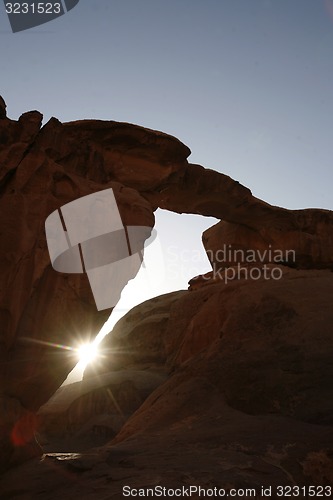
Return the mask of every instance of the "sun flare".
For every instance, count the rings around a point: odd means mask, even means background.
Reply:
[[[96,358],[98,354],[97,344],[91,343],[89,344],[85,344],[78,348],[77,353],[78,351],[79,362],[80,364],[85,365],[92,363]]]

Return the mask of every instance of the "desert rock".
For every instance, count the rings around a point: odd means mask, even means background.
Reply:
[[[56,391],[76,363],[72,350],[78,343],[94,338],[111,311],[97,311],[86,275],[57,273],[51,266],[46,244],[44,225],[48,215],[70,201],[107,188],[113,188],[124,225],[154,227],[154,209],[159,207],[173,211],[213,216],[224,220],[204,234],[204,244],[214,266],[216,253],[224,242],[243,248],[264,249],[268,244],[274,249],[295,249],[295,261],[282,263],[301,269],[331,268],[333,259],[333,213],[326,210],[288,210],[270,205],[253,197],[250,190],[227,176],[187,162],[190,150],[177,139],[169,135],[134,125],[110,121],[86,120],[62,124],[54,117],[42,127],[42,115],[37,110],[24,113],[17,122],[6,117],[5,104],[0,100],[0,187],[1,229],[0,264],[1,278],[0,295],[1,299],[0,314],[2,329],[0,348],[1,376],[0,393],[5,410],[0,423],[2,458],[6,465],[40,451],[33,438],[36,412]],[[221,315],[225,308],[216,295],[200,296],[198,290],[185,295],[180,309],[172,305],[166,344],[155,345],[148,334],[144,342],[151,342],[148,357],[144,345],[139,351],[142,359],[127,359],[126,363],[165,362],[165,354],[169,369],[175,368],[203,350],[210,349],[221,333]],[[280,315],[279,300],[263,304],[253,304],[265,315],[265,306],[269,309],[268,316],[275,324],[274,311]],[[196,312],[196,327],[188,323],[182,309]],[[21,445],[14,444],[12,433],[20,425]],[[326,295],[316,307],[326,319]],[[263,409],[272,408],[273,402],[263,398]],[[271,374],[273,381],[279,382],[278,371]],[[234,372],[225,373],[231,383]],[[252,307],[248,306],[248,317]],[[247,409],[243,402],[242,411]]]
[[[6,118],[7,114],[6,111],[6,104],[1,95],[0,97],[0,119],[2,119]]]
[[[32,461],[3,475],[0,486],[5,495],[30,498],[39,491],[44,491],[44,499],[67,498],[82,492],[85,498],[94,499],[98,490],[106,497],[122,499],[125,484],[135,488],[153,487],[179,488],[199,485],[203,488],[250,489],[259,495],[262,487],[272,488],[272,498],[278,498],[275,494],[278,486],[312,485],[316,487],[333,485],[332,468],[332,363],[333,346],[330,328],[333,319],[330,299],[333,289],[333,274],[329,271],[301,271],[285,268],[283,278],[277,281],[239,279],[227,284],[220,282],[193,290],[162,296],[138,306],[120,321],[116,329],[115,343],[129,350],[141,344],[142,360],[146,361],[144,345],[151,346],[153,331],[146,335],[144,325],[156,324],[155,334],[167,346],[163,360],[167,375],[128,420],[113,440],[101,448],[79,453],[52,453],[45,456],[43,462]],[[112,335],[103,341],[107,349],[113,349]],[[14,487],[19,476],[23,482],[19,489]],[[126,363],[139,362],[128,357]],[[107,363],[100,367],[103,375]],[[163,322],[157,320],[163,311]],[[117,370],[122,375],[127,371]]]

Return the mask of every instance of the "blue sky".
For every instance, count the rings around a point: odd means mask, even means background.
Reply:
[[[12,35],[4,7],[0,4],[0,48],[1,62],[0,91],[7,103],[9,116],[16,119],[24,110],[37,109],[44,113],[45,122],[53,115],[64,121],[86,118],[126,121],[161,130],[176,136],[192,149],[191,161],[227,174],[250,188],[254,194],[272,204],[293,208],[318,207],[332,209],[333,107],[333,0],[80,0],[78,6],[62,17],[42,26]],[[177,245],[179,251],[201,249],[201,231],[215,221],[196,217],[157,213],[157,228],[163,246]],[[185,287],[191,271],[187,275],[159,287],[159,291]],[[204,261],[197,269],[202,272],[209,269]]]
[[[332,0],[80,0],[79,4],[65,16],[33,30],[12,34],[2,5],[0,24],[0,43],[1,65],[0,90],[7,102],[9,115],[15,119],[23,111],[36,108],[43,112],[46,120],[53,115],[64,121],[82,118],[112,119],[136,123],[171,133],[187,144],[192,150],[191,160],[226,173],[251,188],[254,194],[272,203],[294,208],[312,206],[333,208],[332,197],[328,186],[331,176],[333,121],[333,4]]]

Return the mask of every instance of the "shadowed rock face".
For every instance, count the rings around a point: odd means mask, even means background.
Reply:
[[[45,499],[72,498],[77,495],[93,500],[99,492],[106,498],[123,499],[123,487],[140,488],[160,485],[170,488],[187,488],[191,485],[212,488],[253,489],[259,497],[261,487],[272,488],[272,499],[277,486],[333,485],[333,421],[332,357],[333,353],[331,296],[333,291],[333,274],[327,270],[299,271],[284,267],[282,279],[277,281],[239,279],[227,284],[220,282],[158,297],[137,306],[118,322],[113,332],[103,340],[102,353],[111,352],[93,378],[86,378],[81,385],[81,397],[76,385],[60,389],[43,410],[46,430],[66,433],[70,424],[78,427],[85,440],[90,425],[96,429],[105,426],[114,427],[116,413],[105,397],[105,383],[125,411],[140,403],[141,388],[151,393],[127,421],[115,438],[104,446],[86,452],[61,454],[78,449],[61,448],[41,461],[30,462],[0,477],[0,489],[6,498],[35,498],[39,492],[45,492]],[[160,379],[155,390],[150,378],[156,366],[164,368],[166,378]],[[132,378],[132,384],[123,384],[124,379]]]
[[[66,451],[70,445],[78,451],[92,445],[103,444],[115,436],[132,413],[139,408],[148,395],[167,378],[169,370],[168,362],[169,346],[167,330],[171,308],[182,296],[187,295],[187,291],[178,291],[152,299],[134,308],[117,323],[112,332],[112,342],[104,342],[98,358],[92,365],[87,367],[82,381],[61,387],[45,405],[38,412],[39,425],[38,429],[39,437],[46,451]]]
[[[46,404],[42,406],[38,413],[38,438],[43,445],[44,451],[65,452],[70,448],[79,451],[95,446],[104,444],[116,435],[129,417],[144,401],[151,392],[165,380],[166,376],[163,369],[153,371],[136,369],[114,370],[112,365],[109,372],[94,377],[86,378],[82,381],[61,387]]]
[[[109,335],[102,340],[101,351],[110,354],[94,373],[99,374],[115,369],[139,367],[139,359],[145,365],[165,367],[171,378],[178,373],[190,379],[194,374],[205,379],[220,391],[220,396],[233,408],[252,415],[267,414],[282,415],[317,424],[332,425],[333,405],[331,380],[333,376],[333,341],[331,333],[333,318],[331,299],[333,292],[333,274],[329,271],[299,271],[283,267],[281,280],[248,280],[243,278],[225,283],[221,281],[203,286],[191,291],[180,291],[158,297],[138,305],[120,320]],[[159,345],[160,359],[156,355],[155,345]],[[143,427],[151,424],[151,418],[145,420]],[[161,386],[158,393],[166,397]],[[158,411],[153,421],[161,417]],[[125,435],[126,425],[120,435]],[[143,429],[139,424],[136,430]]]
[[[296,249],[295,267],[316,268],[331,266],[333,258],[332,212],[320,210],[291,211],[272,206],[253,197],[250,190],[227,176],[187,162],[190,150],[177,139],[166,134],[124,123],[88,120],[63,124],[53,118],[41,129],[42,115],[36,111],[24,113],[17,122],[7,118],[5,103],[0,99],[0,192],[1,244],[0,248],[1,296],[0,385],[2,410],[0,414],[0,446],[3,465],[36,449],[33,441],[34,413],[57,389],[75,364],[76,358],[54,345],[74,346],[77,341],[92,338],[110,314],[110,310],[97,312],[86,275],[68,275],[55,272],[51,267],[46,245],[44,226],[46,217],[64,204],[91,193],[108,188],[113,188],[124,225],[154,226],[153,211],[158,207],[180,212],[222,217],[225,221],[205,234],[205,248],[214,251],[225,241],[248,247],[261,248],[265,243]]]
[[[161,336],[167,347],[165,361],[169,374],[168,380],[159,386],[128,421],[112,443],[130,448],[135,440],[153,450],[149,443],[154,435],[155,448],[163,449],[168,445],[169,453],[175,453],[173,466],[181,461],[175,457],[177,446],[183,443],[184,451],[200,462],[200,453],[207,457],[212,484],[222,479],[240,487],[245,479],[249,486],[254,487],[264,481],[262,465],[266,468],[268,485],[289,484],[306,484],[310,480],[315,484],[333,484],[332,468],[333,416],[332,362],[333,342],[331,331],[333,316],[331,301],[333,290],[333,274],[329,271],[298,271],[285,268],[281,279],[277,281],[240,279],[227,284],[221,282],[172,296],[165,295],[136,307],[118,323],[114,332],[103,340],[104,349],[115,349],[115,362],[122,345],[125,352],[132,352],[139,343],[150,345],[143,326],[163,311],[167,318],[156,330],[155,337]],[[188,468],[195,478],[200,477],[195,460]],[[303,440],[302,433],[308,436]]]
[[[101,355],[92,366],[88,365],[84,373],[84,380],[105,372],[123,370],[147,370],[154,371],[159,369],[168,370],[168,364],[170,336],[174,336],[176,332],[170,333],[169,325],[170,311],[182,296],[187,296],[187,291],[177,291],[151,299],[133,308],[122,318],[117,322],[112,331],[101,345]]]
[[[0,294],[1,298],[0,315],[2,333],[0,356],[1,369],[0,378],[1,403],[0,424],[0,445],[5,452],[1,454],[3,465],[8,465],[13,457],[26,456],[25,445],[30,448],[35,424],[31,416],[57,389],[77,362],[77,358],[61,346],[75,347],[78,342],[87,341],[94,337],[108,317],[111,311],[97,311],[86,275],[64,274],[55,272],[51,267],[47,249],[44,227],[46,217],[62,205],[77,198],[107,188],[113,188],[124,225],[153,227],[154,217],[150,203],[135,190],[112,180],[106,184],[103,171],[96,158],[94,171],[93,156],[86,162],[78,155],[81,164],[71,164],[66,146],[68,142],[74,152],[84,148],[87,141],[86,136],[72,137],[71,128],[61,137],[59,131],[63,126],[54,119],[40,131],[41,115],[35,111],[22,116],[18,122],[6,119],[0,120],[0,184],[1,228],[0,267],[1,277]],[[14,439],[11,434],[14,427],[20,438]],[[122,142],[131,141],[129,132]],[[93,155],[93,151],[88,151],[86,156]],[[7,411],[9,407],[16,410]],[[57,154],[57,143],[60,150]]]
[[[331,239],[333,234],[332,227],[332,211],[309,209],[291,212],[290,224],[286,229],[282,229],[275,225],[273,220],[272,226],[266,226],[263,217],[263,225],[258,227],[221,221],[204,232],[202,239],[210,262],[215,270],[234,265],[246,263],[246,250],[251,249],[259,258],[261,264],[274,263],[274,258],[278,258],[278,254],[282,255],[283,264],[301,269],[326,268],[333,268],[333,259]]]

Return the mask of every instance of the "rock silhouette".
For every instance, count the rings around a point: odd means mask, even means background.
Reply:
[[[124,336],[124,321],[115,329],[114,342],[120,346],[114,369],[147,371],[158,368],[168,380],[150,388],[152,393],[143,404],[140,390],[137,409],[113,440],[113,446],[130,454],[143,447],[156,465],[155,470],[142,457],[133,467],[133,478],[138,465],[148,477],[158,469],[157,450],[173,440],[174,477],[180,483],[186,455],[194,457],[187,474],[199,473],[199,453],[211,462],[219,456],[209,480],[213,482],[222,466],[223,478],[231,477],[232,484],[258,483],[263,471],[275,485],[306,480],[331,484],[332,412],[332,372],[331,303],[333,280],[333,212],[319,209],[289,210],[272,206],[253,197],[250,190],[227,176],[188,162],[190,150],[175,137],[131,124],[93,120],[61,123],[54,117],[42,127],[42,115],[37,111],[26,112],[16,121],[7,118],[5,104],[1,97],[0,104],[1,308],[0,468],[4,469],[42,452],[34,437],[39,424],[36,414],[62,383],[77,361],[70,348],[95,336],[111,311],[97,311],[86,276],[60,274],[51,269],[44,231],[45,217],[62,205],[96,191],[113,187],[124,225],[154,227],[154,210],[159,207],[181,213],[192,213],[224,219],[203,234],[203,243],[214,269],[236,265],[237,261],[217,259],[218,251],[225,244],[237,250],[263,252],[268,246],[273,251],[294,249],[294,258],[277,264],[283,276],[279,281],[238,279],[228,284],[218,279],[197,281],[188,291],[141,306],[135,321],[131,320]],[[108,446],[93,456],[90,463],[103,467],[112,460],[112,448]],[[92,390],[86,400],[87,408],[104,399]],[[1,486],[10,494],[10,475],[8,471]],[[121,354],[122,347],[132,345],[136,355]],[[111,366],[98,367],[98,375],[108,376]],[[25,488],[42,487],[36,476]],[[160,464],[161,475],[169,469],[165,456]],[[80,469],[82,463],[72,456],[71,467]],[[264,425],[267,430],[267,437],[256,437]],[[21,474],[28,473],[36,462],[30,462]],[[307,443],[301,443],[302,432],[310,436]],[[177,457],[187,444],[188,448],[182,459]],[[79,420],[77,405],[72,414]],[[271,259],[264,257],[263,262],[271,264]],[[64,495],[60,488],[53,495]],[[255,457],[248,466],[249,454]],[[290,465],[293,460],[302,466]]]

